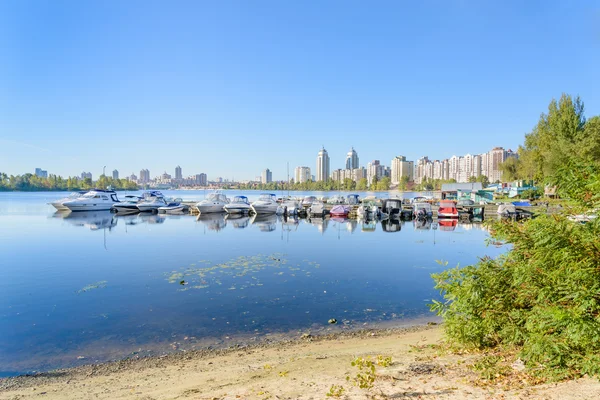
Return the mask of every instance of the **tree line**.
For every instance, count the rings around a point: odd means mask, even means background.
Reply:
[[[275,191],[279,190],[302,191],[351,191],[355,190],[360,191],[386,191],[390,189],[391,181],[389,177],[384,177],[379,180],[375,177],[369,186],[367,179],[363,178],[356,182],[346,177],[343,182],[330,180],[326,181],[286,182],[254,183],[246,183],[239,184],[238,188],[244,190],[266,190]]]
[[[23,175],[10,175],[0,172],[0,191],[70,191],[87,190],[95,188],[105,189],[109,186],[116,190],[138,190],[137,183],[122,179],[115,179],[102,175],[98,180],[94,182],[90,178],[82,179],[75,177],[64,178],[58,175],[50,174],[47,178],[43,178],[36,175],[28,173]]]

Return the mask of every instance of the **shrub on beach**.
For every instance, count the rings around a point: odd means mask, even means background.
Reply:
[[[511,250],[496,259],[483,258],[476,265],[452,268],[432,276],[443,297],[443,301],[434,301],[430,308],[444,318],[444,330],[449,340],[461,346],[483,348],[502,346],[518,346],[521,358],[532,373],[555,379],[571,378],[587,374],[600,377],[600,217],[583,224],[569,220],[568,214],[583,213],[597,213],[600,205],[600,169],[598,165],[572,162],[558,170],[550,182],[558,186],[560,194],[570,199],[570,204],[561,215],[543,215],[523,223],[504,221],[492,224],[492,237],[511,245]]]

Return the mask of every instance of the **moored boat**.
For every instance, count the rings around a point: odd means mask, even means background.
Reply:
[[[229,203],[223,206],[224,210],[229,214],[246,214],[251,210],[251,206],[246,196],[235,196],[233,200]]]
[[[59,199],[49,203],[48,204],[53,206],[53,207],[59,211],[65,211],[70,210],[65,206],[63,204],[64,202],[76,199],[84,195],[88,191],[77,191],[79,192],[74,192],[69,195],[68,197]]]
[[[111,190],[106,190],[94,189],[75,199],[63,202],[62,205],[72,211],[103,211],[110,210],[114,204],[119,203],[116,192]]]
[[[432,208],[430,203],[424,202],[416,202],[413,204],[414,210],[414,214],[415,218],[420,219],[431,218],[433,217],[433,213]]]
[[[160,191],[151,191],[145,192],[142,196],[143,200],[137,204],[138,209],[142,212],[156,212],[159,208],[167,205],[167,202],[164,197]]]
[[[331,217],[340,216],[344,217],[348,215],[350,211],[350,207],[346,205],[340,204],[336,205],[331,209],[330,213]]]
[[[446,200],[442,200],[439,204],[438,213],[438,218],[458,218],[459,214],[455,204],[453,201]]]
[[[114,204],[112,208],[119,214],[133,214],[141,212],[137,206],[142,199],[142,197],[134,195],[127,195],[121,202]]]
[[[259,198],[259,199],[252,203],[251,206],[252,210],[257,214],[275,214],[279,208],[279,204],[277,203],[275,194],[264,193]]]
[[[177,197],[177,199],[172,200],[169,202],[164,206],[158,208],[158,212],[160,213],[169,214],[183,214],[187,211],[188,207],[187,205],[181,203],[181,199]]]

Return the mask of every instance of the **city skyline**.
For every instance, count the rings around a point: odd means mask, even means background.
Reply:
[[[275,181],[280,182],[292,181],[301,183],[306,181],[333,180],[341,182],[348,178],[356,182],[365,178],[370,186],[374,178],[389,177],[392,186],[398,186],[405,177],[407,182],[420,183],[425,179],[449,180],[453,179],[459,182],[467,182],[471,178],[477,178],[482,175],[486,176],[490,182],[502,181],[502,172],[499,167],[502,162],[510,157],[518,157],[518,152],[497,146],[486,152],[475,154],[469,153],[436,159],[423,156],[416,160],[409,160],[404,156],[395,156],[387,166],[378,159],[370,161],[365,165],[360,165],[358,153],[353,146],[346,155],[344,168],[331,168],[329,154],[324,147],[317,153],[315,175],[311,175],[311,167],[297,166],[293,169],[293,174],[285,179],[272,179],[272,171],[268,168],[261,171],[260,176],[256,176],[252,179],[233,179],[225,178],[221,175],[214,177],[209,177],[204,173],[194,173],[184,178],[181,166],[177,165],[174,169],[175,173],[174,177],[165,170],[162,174],[152,176],[148,169],[141,169],[138,177],[133,173],[123,178],[144,185],[149,183],[162,184],[205,185],[209,182],[221,183],[226,182],[257,182],[265,184]],[[49,172],[36,166],[34,174],[40,177],[48,177]],[[80,176],[81,180],[86,178],[93,179],[92,173],[83,171]],[[119,179],[119,171],[115,169],[112,173],[112,179]]]
[[[325,146],[331,158],[331,169],[343,168],[349,147],[354,146],[362,160],[381,160],[387,165],[398,153],[413,161],[427,153],[431,159],[442,159],[454,154],[480,154],[498,145],[516,150],[551,100],[564,92],[583,97],[588,115],[600,114],[600,84],[593,66],[600,64],[596,3],[583,3],[574,8],[563,2],[526,3],[515,1],[490,3],[451,1],[439,4],[382,2],[375,6],[330,2],[291,3],[263,0],[263,13],[247,2],[159,4],[143,7],[130,2],[58,3],[0,2],[4,45],[0,50],[0,101],[3,124],[0,130],[0,171],[13,175],[31,172],[35,166],[64,177],[88,170],[95,177],[116,169],[123,178],[144,168],[158,173],[178,165],[188,172],[202,171],[212,177],[251,181],[268,164],[275,180],[286,180],[286,165],[314,167],[315,148]],[[575,62],[557,54],[585,54],[585,62]]]

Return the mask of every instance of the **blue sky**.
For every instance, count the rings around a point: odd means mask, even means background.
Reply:
[[[321,1],[44,1],[8,0],[0,2],[0,170],[12,174],[32,172],[37,166],[62,175],[75,175],[84,170],[99,176],[104,165],[125,175],[148,167],[153,177],[180,164],[184,175],[205,172],[211,178],[252,179],[268,166],[277,180],[286,178],[286,163],[314,168],[316,156],[322,144],[329,151],[332,169],[341,168],[351,145],[357,150],[362,165],[375,158],[388,165],[394,156],[441,158],[485,152],[497,145],[515,149],[553,98],[564,92],[583,97],[588,116],[600,114],[600,3],[596,1]]]

